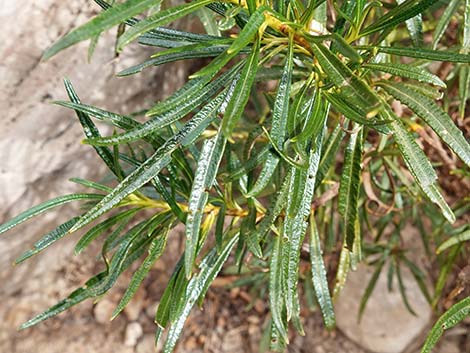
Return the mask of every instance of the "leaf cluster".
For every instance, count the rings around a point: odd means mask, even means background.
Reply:
[[[77,179],[72,180],[95,192],[62,196],[38,205],[0,225],[0,233],[51,209],[73,201],[85,201],[83,213],[56,227],[16,260],[19,264],[67,235],[88,227],[74,248],[77,255],[99,238],[103,238],[101,255],[105,268],[70,296],[22,325],[26,329],[87,299],[101,297],[133,263],[141,261],[112,317],[117,316],[127,305],[156,261],[162,256],[168,242],[177,236],[171,231],[179,222],[185,225],[185,247],[164,292],[155,316],[158,340],[164,330],[169,330],[163,352],[172,352],[194,304],[201,303],[209,287],[227,261],[233,262],[240,277],[239,285],[250,285],[270,302],[271,319],[267,326],[272,350],[284,350],[290,325],[304,335],[300,317],[302,283],[307,302],[318,303],[327,329],[335,326],[333,301],[343,288],[349,271],[365,259],[376,269],[360,303],[360,316],[383,269],[388,267],[389,288],[395,276],[405,304],[413,313],[402,278],[402,269],[410,270],[429,302],[439,299],[451,261],[444,262],[434,298],[429,293],[426,276],[401,246],[401,231],[409,220],[419,223],[424,216],[437,224],[433,235],[421,231],[424,247],[445,235],[454,235],[439,246],[438,253],[454,246],[456,255],[470,238],[468,227],[455,228],[451,225],[468,210],[465,202],[450,206],[441,192],[433,163],[418,143],[416,134],[428,127],[460,159],[463,171],[470,167],[470,144],[439,100],[451,79],[439,77],[430,70],[434,61],[452,62],[459,75],[459,115],[463,119],[469,92],[470,5],[466,4],[461,43],[455,48],[443,48],[440,42],[449,23],[462,4],[452,0],[437,22],[432,15],[441,5],[435,0],[407,0],[396,3],[374,1],[272,0],[196,0],[168,8],[156,0],[129,0],[117,3],[94,0],[104,10],[87,23],[64,36],[44,53],[44,60],[79,42],[91,39],[91,54],[100,34],[116,25],[122,26],[115,46],[118,53],[134,40],[156,51],[149,59],[117,74],[121,77],[145,72],[147,68],[181,60],[211,58],[210,63],[191,75],[186,83],[163,101],[157,102],[142,112],[127,116],[82,103],[69,80],[64,81],[69,100],[54,102],[75,112],[85,133],[85,143],[93,147],[110,172],[109,184]],[[175,20],[193,14],[199,16],[208,34],[187,32],[165,27]],[[116,133],[103,137],[95,122],[114,126]],[[432,44],[424,44],[424,28],[435,25]],[[440,335],[434,329],[427,347]]]

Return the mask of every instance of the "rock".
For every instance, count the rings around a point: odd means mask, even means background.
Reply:
[[[124,344],[125,346],[132,347],[136,346],[137,343],[139,339],[143,334],[143,330],[141,325],[137,322],[131,322],[126,326]]]
[[[145,353],[160,352],[163,344],[162,340],[161,339],[159,343],[156,348],[155,345],[155,335],[153,334],[147,334],[143,336],[143,337],[137,345],[136,349],[136,353]]]
[[[222,343],[221,352],[228,353],[232,353],[239,352],[243,351],[244,345],[243,346],[243,341],[242,330],[239,328],[235,328],[225,333]]]
[[[94,316],[97,322],[101,324],[108,324],[111,318],[113,312],[116,306],[116,304],[112,302],[105,298],[101,300],[95,305],[93,310]]]
[[[356,272],[351,272],[345,287],[335,305],[338,328],[346,334],[349,338],[368,350],[379,353],[401,353],[427,326],[431,318],[431,309],[421,292],[416,282],[407,269],[401,268],[403,280],[409,303],[418,316],[413,316],[404,305],[395,280],[393,289],[390,293],[387,288],[387,266],[384,267],[373,292],[369,299],[360,323],[357,322],[357,315],[361,298],[374,270],[373,266],[360,265]]]

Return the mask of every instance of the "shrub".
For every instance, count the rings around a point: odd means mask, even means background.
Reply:
[[[452,0],[439,19],[433,16],[441,5],[435,0],[409,0],[394,2],[362,1],[328,2],[320,0],[269,1],[241,0],[212,1],[200,0],[165,8],[156,0],[129,0],[117,3],[95,0],[104,10],[85,25],[73,30],[44,52],[45,60],[77,42],[92,39],[92,49],[100,33],[120,24],[116,47],[118,53],[135,40],[146,46],[162,48],[147,61],[118,73],[121,77],[139,73],[149,67],[189,59],[213,58],[206,66],[191,75],[186,84],[166,99],[144,111],[128,117],[82,103],[69,80],[64,82],[70,100],[55,103],[75,111],[86,136],[84,142],[94,148],[113,176],[114,187],[82,179],[72,180],[96,192],[61,196],[34,207],[0,226],[0,234],[41,213],[73,201],[84,202],[85,211],[49,232],[16,261],[21,263],[67,235],[90,226],[75,246],[77,255],[100,236],[105,238],[102,247],[104,269],[65,299],[21,326],[28,328],[87,299],[104,295],[131,264],[141,261],[112,317],[121,312],[174,236],[171,231],[179,222],[185,224],[185,248],[162,296],[156,313],[157,337],[168,328],[164,352],[172,352],[194,303],[201,303],[209,287],[228,260],[234,264],[245,285],[267,289],[272,321],[270,328],[272,350],[283,350],[288,342],[289,322],[301,334],[299,282],[306,283],[305,294],[318,301],[327,329],[335,326],[333,301],[345,283],[349,270],[365,259],[377,268],[360,303],[360,316],[382,270],[387,266],[390,279],[396,277],[405,303],[411,310],[402,281],[401,267],[408,267],[428,300],[436,305],[443,291],[449,269],[463,251],[462,243],[469,238],[468,224],[463,223],[469,204],[462,199],[449,206],[441,192],[433,164],[415,139],[429,127],[462,162],[451,170],[460,178],[468,177],[470,145],[449,114],[463,121],[469,91],[470,7],[466,5],[461,40],[448,48],[440,41],[462,3]],[[434,297],[429,294],[423,270],[414,263],[400,242],[400,230],[409,222],[421,225],[422,239],[426,249],[448,237],[438,251],[452,247],[452,256],[440,257],[441,270]],[[208,34],[185,32],[163,26],[190,14],[199,15]],[[428,69],[434,61],[453,63],[453,74],[440,78]],[[94,120],[112,125],[120,131],[110,136],[101,136]],[[435,230],[430,235],[421,224],[427,218]],[[445,95],[447,85],[458,86],[458,94]],[[299,267],[303,261],[311,262],[308,270]],[[332,261],[324,263],[323,251]],[[467,300],[465,308],[459,319],[468,313]],[[143,20],[133,17],[147,12]]]

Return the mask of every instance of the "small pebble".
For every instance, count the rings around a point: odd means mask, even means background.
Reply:
[[[132,322],[128,324],[126,328],[125,335],[124,345],[130,347],[135,347],[139,339],[143,334],[143,330],[141,326],[138,322]]]

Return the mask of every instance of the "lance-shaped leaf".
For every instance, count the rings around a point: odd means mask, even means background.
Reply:
[[[309,244],[312,279],[317,301],[321,310],[325,326],[330,329],[335,327],[335,316],[331,296],[329,290],[326,270],[322,255],[322,252],[320,238],[314,217],[312,211],[310,218],[310,242]]]
[[[412,137],[406,130],[403,125],[388,107],[383,111],[387,119],[394,119],[390,126],[394,136],[395,140],[403,158],[409,170],[425,195],[433,202],[439,206],[447,220],[452,224],[455,220],[455,216],[452,211],[443,198],[436,185],[437,176],[430,162],[424,153]]]
[[[287,123],[289,112],[289,103],[291,87],[293,66],[293,41],[291,37],[289,43],[289,47],[283,72],[279,85],[274,104],[272,122],[270,135],[273,142],[277,145],[276,147],[281,151],[285,139]],[[253,197],[260,193],[268,184],[279,162],[279,158],[274,152],[270,152],[257,180],[252,188],[248,193],[247,197]]]
[[[459,81],[459,97],[460,101],[459,108],[459,113],[460,119],[464,119],[467,105],[467,102],[470,97],[470,66],[467,64],[463,64],[460,68]]]
[[[338,208],[340,213],[343,217],[344,225],[344,232],[347,248],[352,251],[352,248],[355,236],[355,224],[358,213],[358,203],[360,187],[360,181],[362,154],[362,129],[351,134],[349,142],[346,150],[343,170],[340,183]],[[359,127],[355,126],[356,130]]]
[[[444,11],[440,17],[438,22],[433,32],[433,42],[432,49],[436,49],[439,42],[442,36],[445,32],[450,21],[456,12],[458,7],[461,3],[461,0],[451,0],[446,7]]]
[[[276,235],[271,253],[271,259],[269,269],[269,298],[270,306],[274,327],[283,341],[287,342],[288,340],[287,334],[286,321],[283,315],[283,309],[285,306],[285,293],[283,289],[283,275],[282,260],[284,255],[283,246],[284,241],[281,235]]]
[[[470,96],[470,68],[468,64],[463,64],[460,69],[459,84],[459,92],[460,104],[459,108],[460,114],[460,118],[463,119],[465,115],[466,104]],[[462,44],[461,53],[469,55],[470,51],[470,0],[465,0],[465,5],[463,33],[463,37]]]
[[[228,104],[222,122],[222,130],[226,137],[230,138],[232,132],[236,124],[241,117],[250,96],[251,89],[255,78],[258,66],[260,43],[258,39],[253,47],[251,53],[247,59],[244,67],[242,70],[234,92],[233,97]]]
[[[217,56],[228,48],[228,44],[221,44],[210,42],[206,43],[198,44],[191,44],[184,46],[180,46],[159,52],[150,59],[142,63],[123,70],[118,73],[118,76],[129,76],[141,72],[146,68],[153,66],[157,66],[176,61],[198,58],[204,58]]]
[[[383,30],[391,29],[403,22],[404,22],[420,14],[428,8],[435,4],[439,0],[407,0],[405,1],[388,12],[377,21],[372,24],[361,31],[359,35],[363,36],[367,35]]]
[[[186,222],[186,236],[185,259],[185,265],[186,277],[190,279],[199,241],[199,237],[201,222],[208,199],[210,190],[214,182],[224,151],[226,140],[222,133],[218,131],[218,134],[212,138],[205,141],[199,158],[191,193],[188,204],[188,212]]]
[[[423,25],[422,12],[421,12],[414,16],[415,17],[410,18],[405,22],[412,41],[415,46],[419,47],[423,45]],[[398,0],[396,3],[401,4],[405,2],[405,0]]]
[[[412,110],[432,128],[436,133],[460,158],[464,163],[470,166],[470,145],[466,140],[462,132],[454,123],[448,114],[446,113],[431,99],[410,88],[394,83],[381,82],[380,85],[383,88],[396,99],[408,106]]]
[[[115,282],[118,276],[134,262],[142,254],[142,246],[132,247],[132,240],[136,238],[146,225],[146,221],[143,221],[128,232],[125,237],[125,242],[120,247],[113,257],[109,271],[103,271],[86,282],[84,286],[72,292],[68,297],[54,305],[47,310],[24,323],[19,328],[24,329],[30,327],[59,314],[73,306],[89,298],[96,297],[104,294]]]
[[[112,27],[121,23],[127,19],[139,14],[153,6],[155,2],[154,0],[127,0],[126,2],[117,4],[102,12],[86,24],[74,30],[63,37],[52,46],[45,51],[43,58],[45,60],[55,55],[60,51],[77,43],[91,38]]]
[[[395,76],[403,77],[415,80],[432,84],[441,87],[446,88],[446,84],[438,77],[423,68],[409,65],[405,64],[395,63],[371,63],[363,65],[363,67],[378,71],[386,72]]]
[[[365,82],[360,78],[353,74],[350,68],[343,63],[332,51],[321,44],[311,43],[312,50],[322,69],[330,80],[343,92],[350,95],[350,99],[360,106],[369,114],[376,115],[372,113],[380,107],[380,102],[377,96]]]
[[[86,113],[76,110],[76,113],[83,128],[84,133],[87,138],[99,138],[101,137],[100,133],[98,129],[90,118]],[[111,151],[107,147],[95,146],[93,147],[97,153],[111,171],[117,176],[122,174],[120,167],[115,165]],[[76,104],[81,104],[80,100],[73,87],[71,83],[68,79],[65,79],[64,82],[65,87],[70,100]]]
[[[457,52],[447,51],[442,51],[422,48],[410,47],[399,47],[377,46],[359,46],[356,48],[361,49],[374,50],[380,53],[402,56],[433,61],[453,62],[470,63],[470,55],[466,54],[462,54]]]
[[[284,235],[288,238],[288,242],[285,247],[285,253],[283,256],[286,261],[287,267],[287,292],[286,301],[287,315],[288,321],[291,317],[295,306],[295,302],[299,272],[299,268],[300,252],[307,226],[307,221],[311,211],[311,205],[313,198],[316,178],[321,152],[320,147],[310,151],[310,153],[307,170],[295,169],[291,178],[287,201],[286,214],[284,222]],[[319,146],[322,144],[323,136],[322,132],[316,137],[314,145]],[[323,122],[319,124],[323,126],[326,120],[326,111],[322,116],[317,117]]]
[[[188,94],[180,103],[172,109],[164,112],[131,130],[122,134],[95,139],[86,139],[84,142],[89,144],[102,146],[120,144],[137,140],[149,135],[157,130],[169,125],[181,119],[204,102],[209,101],[211,97],[219,92],[234,76],[238,70],[239,66],[237,65],[230,70],[208,84],[208,85],[191,95]],[[150,115],[154,113],[151,111],[146,114]]]
[[[463,242],[470,241],[470,230],[467,230],[463,232],[455,235],[454,235],[445,241],[437,248],[436,253],[439,254],[445,250],[455,245],[459,244]]]
[[[388,128],[384,126],[387,122],[377,118],[378,117],[367,118],[367,112],[361,109],[361,107],[357,105],[351,103],[347,94],[332,92],[331,93],[323,92],[323,95],[328,101],[337,111],[341,113],[347,118],[361,125],[364,125],[375,129],[380,132],[384,134],[388,134],[389,132]]]
[[[335,285],[333,291],[333,299],[337,299],[339,295],[344,287],[346,283],[347,277],[349,273],[350,267],[350,251],[344,245],[341,250],[339,262],[336,275],[335,281]]]
[[[221,36],[217,36],[200,33],[196,33],[184,31],[172,28],[162,27],[158,27],[147,33],[146,33],[139,37],[139,43],[141,44],[160,47],[165,47],[161,45],[162,42],[169,45],[170,48],[176,46],[186,45],[190,43],[198,43],[210,41],[215,40],[226,40],[228,39]]]
[[[158,12],[151,16],[143,20],[138,22],[128,30],[118,39],[117,50],[120,51],[128,44],[143,34],[153,29],[164,25],[176,20],[177,19],[187,15],[212,2],[211,0],[197,0],[181,5],[177,6]]]
[[[455,304],[442,315],[437,321],[433,327],[428,335],[421,351],[421,353],[430,353],[442,335],[444,331],[448,329],[453,327],[460,322],[470,315],[470,297],[468,297]]]
[[[367,303],[374,289],[381,274],[381,272],[385,263],[385,258],[381,258],[378,262],[375,270],[371,277],[362,297],[360,303],[358,313],[358,321],[360,321],[364,312]]]
[[[190,77],[198,77],[206,75],[212,75],[216,73],[232,59],[254,39],[265,19],[264,14],[266,7],[263,6],[257,9],[250,17],[246,24],[240,32],[238,36],[227,50],[212,61],[210,65],[207,66]]]
[[[0,225],[0,234],[1,234],[22,223],[28,220],[33,217],[43,213],[51,209],[68,203],[73,201],[90,200],[100,200],[105,196],[98,194],[87,194],[81,193],[79,194],[73,194],[61,196],[47,201],[31,208],[25,211],[14,217],[8,221]]]
[[[112,315],[112,320],[124,309],[135,294],[145,277],[162,254],[165,248],[168,234],[170,228],[166,228],[165,230],[154,239],[152,241],[149,247],[147,256],[141,265],[134,274],[120,302],[114,311]]]
[[[199,267],[200,270],[198,274],[192,278],[187,286],[182,305],[176,316],[177,318],[171,325],[163,350],[164,353],[172,353],[177,341],[180,336],[185,322],[193,306],[202,294],[206,292],[212,282],[218,274],[229,255],[233,247],[238,240],[238,235],[234,235],[223,247],[219,255],[216,249],[212,249],[206,257],[204,258]]]
[[[18,264],[35,255],[42,251],[53,244],[57,241],[65,236],[73,225],[77,222],[80,217],[75,217],[62,224],[47,234],[41,239],[35,243],[33,249],[29,250],[25,252],[19,257],[15,260],[15,264]]]
[[[75,247],[74,251],[76,255],[80,254],[90,243],[104,232],[116,224],[122,221],[126,222],[140,210],[138,209],[131,209],[119,213],[109,218],[93,227],[82,236]]]
[[[103,214],[119,204],[126,196],[130,194],[155,177],[171,160],[171,154],[176,150],[182,146],[187,146],[192,143],[213,120],[216,112],[225,97],[221,93],[217,98],[207,105],[188,122],[183,127],[178,133],[171,138],[151,156],[129,175],[118,185],[98,204],[86,213],[72,229],[72,231],[76,230],[88,224]]]

